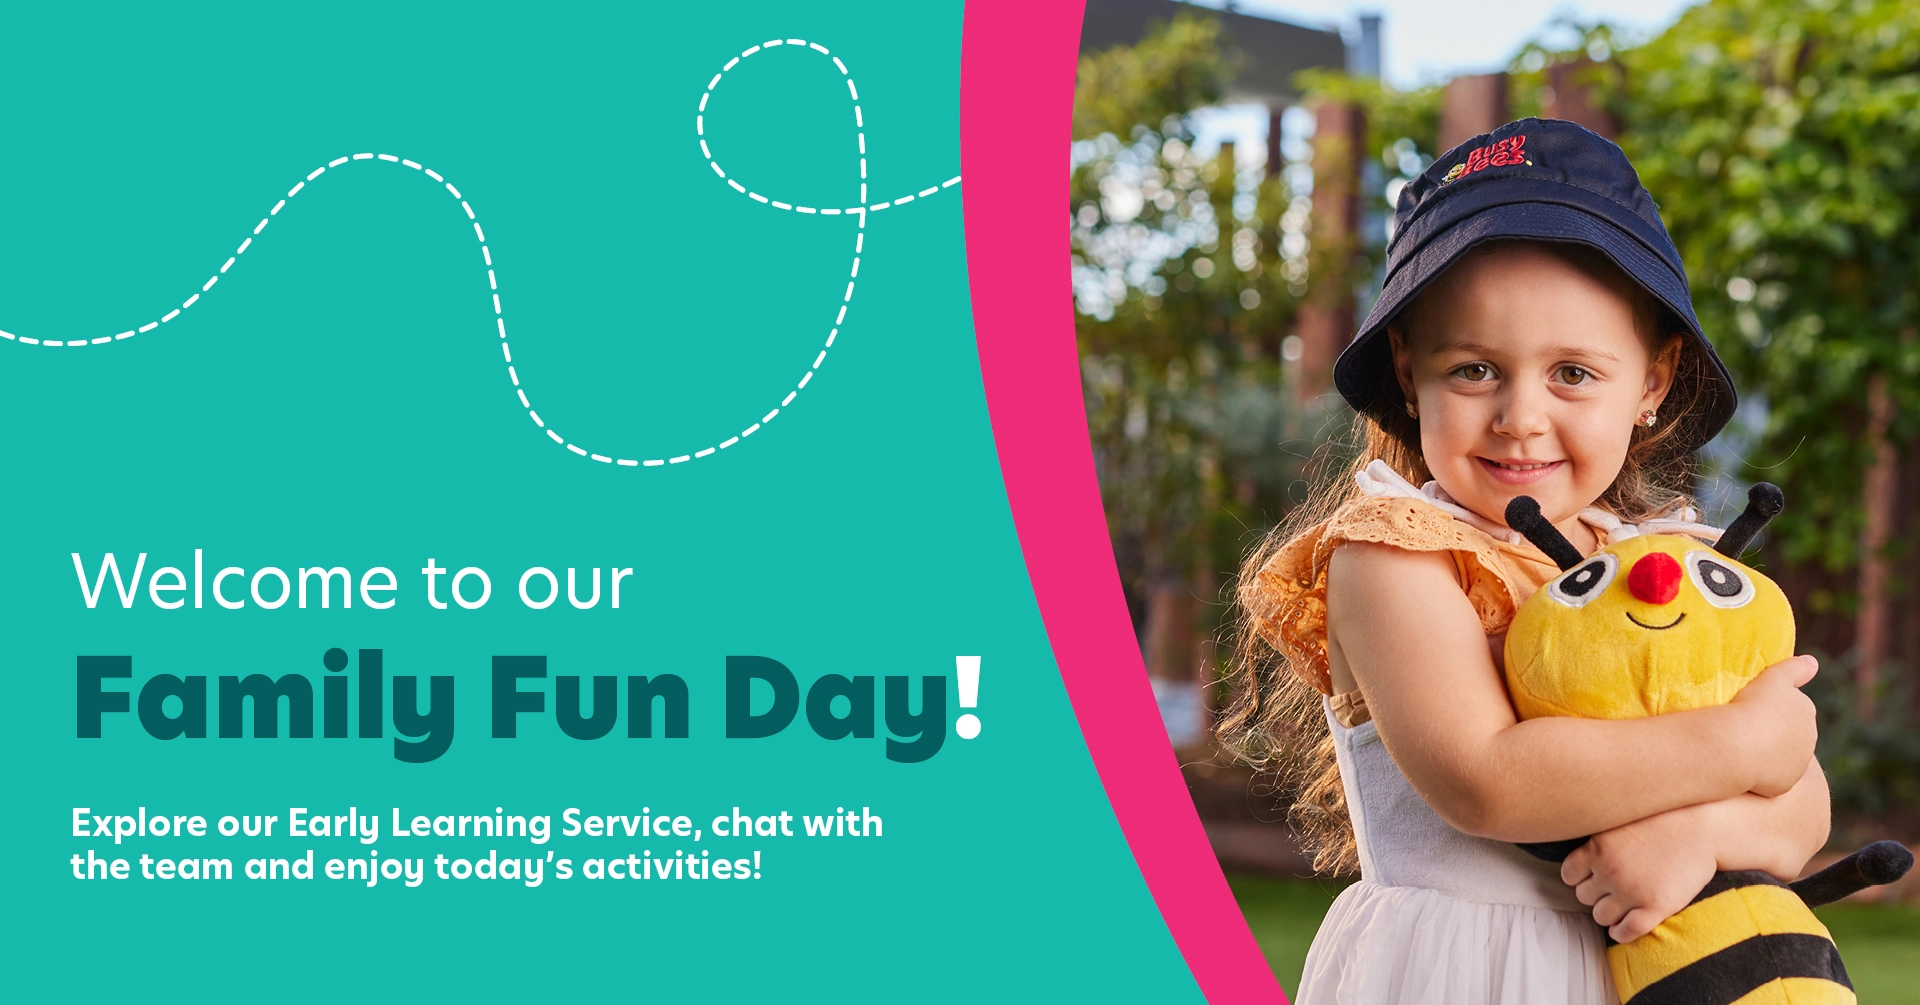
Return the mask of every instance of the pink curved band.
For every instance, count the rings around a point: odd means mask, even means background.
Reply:
[[[1068,147],[1082,5],[976,1],[965,10],[960,95],[962,186],[971,296],[985,391],[1014,521],[1045,626],[1085,740],[1130,849],[1184,959],[1211,1002],[1286,1001],[1222,875],[1184,784],[1151,692],[1113,561],[1086,426],[1071,302],[1067,239],[1064,159]]]

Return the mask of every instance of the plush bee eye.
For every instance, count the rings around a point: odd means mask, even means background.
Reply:
[[[1722,608],[1738,608],[1750,602],[1755,597],[1755,590],[1746,573],[1717,553],[1706,551],[1694,551],[1687,554],[1684,565],[1695,586],[1709,603]]]
[[[1724,566],[1709,560],[1703,560],[1700,564],[1699,570],[1703,583],[1709,591],[1718,596],[1729,597],[1738,595],[1742,585],[1737,576]]]
[[[1548,593],[1555,600],[1569,607],[1582,607],[1603,593],[1616,574],[1618,566],[1617,557],[1611,554],[1601,554],[1583,562],[1549,584]]]

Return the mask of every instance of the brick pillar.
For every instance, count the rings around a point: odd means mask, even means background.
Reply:
[[[1297,316],[1295,333],[1303,340],[1297,388],[1303,402],[1312,399],[1330,387],[1333,362],[1352,337],[1355,326],[1352,266],[1360,217],[1360,170],[1365,151],[1365,120],[1361,108],[1329,101],[1316,108],[1313,168],[1310,291]]]
[[[1285,165],[1282,152],[1283,118],[1287,107],[1275,105],[1269,108],[1269,131],[1267,141],[1266,177],[1270,178],[1278,177]]]
[[[1574,122],[1610,139],[1617,137],[1620,127],[1614,116],[1597,102],[1592,78],[1598,65],[1582,56],[1578,61],[1550,66],[1545,73],[1546,85],[1552,95],[1541,104],[1540,117]]]
[[[1898,629],[1896,656],[1905,666],[1908,678],[1909,715],[1913,721],[1920,721],[1920,548],[1908,547],[1898,575],[1904,587],[1893,608],[1892,617]],[[1894,508],[1899,520],[1895,538],[1911,541],[1920,538],[1920,433],[1909,439],[1900,459],[1900,485]]]
[[[1869,381],[1867,397],[1868,420],[1867,439],[1875,457],[1863,476],[1863,527],[1860,540],[1859,599],[1855,634],[1857,653],[1854,675],[1857,688],[1857,713],[1863,721],[1872,721],[1876,707],[1875,691],[1880,684],[1880,671],[1892,648],[1892,567],[1886,553],[1892,540],[1897,515],[1893,512],[1898,490],[1898,461],[1896,448],[1889,436],[1895,405],[1887,387],[1885,374],[1875,374]]]
[[[1456,77],[1444,89],[1439,129],[1438,143],[1442,153],[1473,137],[1488,132],[1509,120],[1509,110],[1506,73]]]

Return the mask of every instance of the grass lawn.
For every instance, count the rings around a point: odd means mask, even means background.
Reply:
[[[1291,997],[1297,988],[1308,948],[1321,920],[1337,894],[1348,884],[1344,881],[1323,879],[1315,880],[1280,879],[1231,873],[1227,878],[1252,932],[1286,993]]]
[[[1821,908],[1817,912],[1837,940],[1860,1001],[1874,1005],[1920,1005],[1920,908],[1846,904]],[[1284,989],[1291,995],[1296,989],[1308,947],[1322,917],[1345,883],[1340,881],[1275,879],[1248,875],[1229,875],[1231,886],[1253,933]]]
[[[1886,906],[1867,904],[1837,904],[1815,910],[1834,936],[1860,1002],[1893,1005],[1920,1005],[1920,909],[1912,906]]]

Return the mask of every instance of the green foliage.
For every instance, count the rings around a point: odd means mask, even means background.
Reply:
[[[1621,65],[1612,56],[1630,47],[1631,41],[1606,22],[1587,24],[1563,16],[1550,19],[1543,36],[1527,42],[1510,62],[1507,70],[1510,114],[1515,119],[1538,116],[1546,103],[1552,71],[1561,66],[1572,71],[1566,83],[1595,88],[1601,95],[1617,95],[1624,81]],[[1555,46],[1552,41],[1565,42],[1565,47]]]
[[[1339,71],[1313,69],[1296,74],[1296,83],[1310,104],[1336,102],[1361,108],[1365,123],[1367,160],[1362,163],[1362,232],[1352,247],[1343,249],[1321,248],[1315,259],[1316,281],[1361,290],[1367,307],[1384,279],[1390,223],[1401,187],[1430,166],[1438,154],[1438,129],[1443,90],[1438,83],[1410,91],[1397,91],[1372,78],[1358,78]]]
[[[1131,137],[1136,127],[1159,130],[1167,119],[1181,120],[1192,110],[1218,102],[1236,68],[1236,62],[1221,49],[1220,22],[1216,17],[1184,12],[1169,22],[1157,23],[1139,45],[1119,46],[1080,58],[1074,103],[1074,139],[1090,139],[1106,133],[1121,137]]]
[[[1212,16],[1186,14],[1152,29],[1140,43],[1083,57],[1076,88],[1074,169],[1071,177],[1073,270],[1089,424],[1117,558],[1135,599],[1167,579],[1187,580],[1208,601],[1207,586],[1231,575],[1251,537],[1282,517],[1302,490],[1301,467],[1338,423],[1301,401],[1281,344],[1310,285],[1336,291],[1363,290],[1383,264],[1387,194],[1431,163],[1441,97],[1437,86],[1403,93],[1340,74],[1310,71],[1302,77],[1303,94],[1361,104],[1378,142],[1367,149],[1370,184],[1363,189],[1372,228],[1349,245],[1319,241],[1308,264],[1313,166],[1305,149],[1284,175],[1267,172],[1257,158],[1199,157],[1192,150],[1191,113],[1219,98],[1235,67]],[[1207,632],[1223,607],[1216,604],[1195,628]]]
[[[1920,289],[1920,44],[1920,6],[1894,0],[1718,0],[1692,9],[1658,39],[1620,55],[1626,73],[1613,101],[1627,123],[1622,142],[1657,201],[1687,263],[1699,318],[1747,392],[1765,400],[1769,418],[1746,475],[1782,483],[1793,503],[1773,525],[1787,561],[1843,570],[1855,565],[1861,529],[1860,481],[1873,449],[1863,434],[1868,376],[1885,373],[1896,404],[1893,439],[1904,443],[1920,432]]]
[[[1109,523],[1123,576],[1136,599],[1169,577],[1191,583],[1236,566],[1248,530],[1263,527],[1285,510],[1287,486],[1297,477],[1298,453],[1282,449],[1282,440],[1301,435],[1302,418],[1284,381],[1279,342],[1290,328],[1297,301],[1281,274],[1273,225],[1294,203],[1285,185],[1254,163],[1236,163],[1228,153],[1203,159],[1192,151],[1190,113],[1217,96],[1232,64],[1220,50],[1214,18],[1183,16],[1156,28],[1136,46],[1123,46],[1083,59],[1076,91],[1076,136],[1071,181],[1073,271],[1088,417]],[[1211,615],[1196,630],[1210,630]]]
[[[1876,714],[1868,721],[1858,717],[1858,693],[1853,680],[1851,659],[1824,660],[1822,670],[1804,689],[1819,710],[1819,738],[1817,755],[1826,773],[1835,809],[1875,817],[1899,808],[1920,806],[1920,722],[1909,711],[1905,676],[1894,672],[1887,678],[1898,683],[1876,696]]]
[[[1411,91],[1396,91],[1374,78],[1354,77],[1340,71],[1311,68],[1296,75],[1296,85],[1311,103],[1330,100],[1360,106],[1365,113],[1371,153],[1382,157],[1389,167],[1396,167],[1397,153],[1392,161],[1386,160],[1396,141],[1404,138],[1411,140],[1419,152],[1427,155],[1429,163],[1436,151],[1443,87],[1434,83]]]

